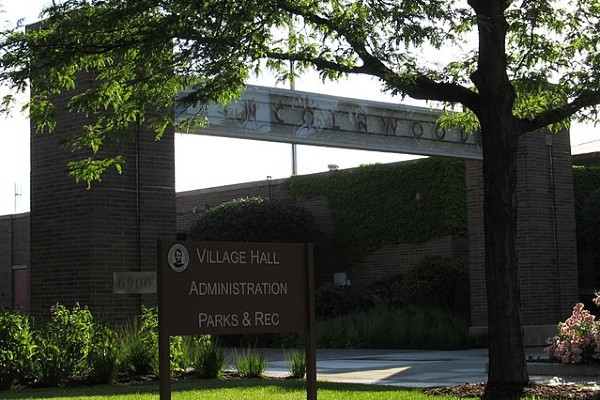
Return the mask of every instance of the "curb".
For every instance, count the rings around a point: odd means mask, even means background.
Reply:
[[[549,363],[537,363],[527,362],[527,370],[529,374],[534,375],[570,376],[600,376],[600,365],[582,364],[571,364]]]

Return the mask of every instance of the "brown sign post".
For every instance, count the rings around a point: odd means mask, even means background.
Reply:
[[[158,283],[160,400],[171,399],[169,351],[169,337],[175,335],[259,333],[290,332],[306,332],[307,400],[316,400],[316,356],[314,294],[314,281],[312,245],[308,244],[205,242],[180,242],[164,240],[158,242]]]

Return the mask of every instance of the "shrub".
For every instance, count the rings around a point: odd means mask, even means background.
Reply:
[[[548,339],[549,346],[545,349],[551,360],[567,364],[570,363],[594,363],[600,361],[600,322],[595,320],[595,316],[585,309],[583,303],[579,303],[574,306],[572,314],[565,322],[559,322],[556,335]],[[598,305],[600,302],[600,291],[593,302]]]
[[[313,217],[309,212],[299,207],[292,202],[284,200],[271,200],[259,197],[235,199],[207,209],[200,214],[197,221],[189,231],[190,239],[199,240],[228,241],[278,242],[284,243],[289,242],[301,243],[314,241],[316,230]]]
[[[291,378],[300,379],[304,378],[306,374],[306,364],[305,353],[298,351],[294,351],[286,354],[287,367],[289,374]]]
[[[584,202],[579,213],[580,215],[577,226],[577,232],[580,239],[591,244],[600,244],[600,239],[598,233],[600,230],[600,213],[597,212],[600,208],[600,188],[591,192],[588,198]]]
[[[401,288],[403,275],[401,274],[397,274],[389,276],[371,282],[368,287],[369,292],[373,294],[374,297],[379,299],[385,306],[392,309],[396,309],[402,306],[404,302]]]
[[[412,268],[404,275],[401,286],[403,293],[410,297],[419,298],[432,295],[437,297],[442,309],[446,311],[455,311],[454,301],[456,294],[466,291],[468,288],[469,276],[467,266],[461,261],[447,256],[432,255],[424,257]]]
[[[148,345],[146,340],[138,330],[134,327],[128,327],[122,331],[119,337],[119,342],[120,354],[118,360],[118,370],[124,373],[136,375],[146,375],[155,372],[157,352],[155,348]]]
[[[206,336],[194,339],[194,349],[191,364],[194,369],[197,376],[204,379],[215,379],[221,376],[225,366],[225,354],[223,349],[215,342]]]
[[[158,309],[155,307],[149,308],[142,305],[142,312],[135,326],[125,329],[121,336],[122,355],[119,362],[119,370],[130,373],[136,375],[141,375],[154,374],[158,373]],[[175,372],[183,370],[188,366],[189,362],[188,355],[185,349],[185,344],[182,336],[170,336],[170,364],[171,372]]]
[[[461,318],[440,310],[426,310],[414,307],[405,307],[397,310],[381,309],[375,309],[318,322],[317,327],[317,344],[319,348],[379,348],[452,349],[463,348],[470,345],[467,322]]]
[[[372,305],[372,301],[362,292],[352,287],[338,286],[331,284],[326,284],[318,288],[315,294],[316,316],[321,319],[332,318],[337,316],[369,309]]]
[[[51,308],[51,317],[42,331],[38,332],[36,343],[37,347],[36,358],[34,365],[34,373],[37,383],[42,386],[58,386],[64,384],[68,378],[78,375],[85,375],[85,362],[95,327],[92,316],[87,308],[80,308],[78,303],[70,310],[58,304]]]
[[[240,357],[236,355],[235,362],[235,367],[238,372],[243,376],[249,378],[258,378],[262,377],[265,371],[267,366],[267,362],[266,358],[262,354],[255,350],[251,349],[246,349]]]
[[[94,331],[87,356],[87,366],[88,370],[87,375],[90,382],[96,384],[107,384],[112,382],[116,373],[118,352],[117,345],[117,337],[114,331],[107,327],[102,325],[97,325]]]
[[[9,389],[21,379],[32,377],[32,361],[35,351],[34,336],[29,317],[27,314],[12,311],[4,309],[0,309],[0,390],[5,389]]]

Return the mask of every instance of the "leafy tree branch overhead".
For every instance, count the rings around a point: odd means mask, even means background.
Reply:
[[[71,101],[74,109],[94,114],[109,108],[114,116],[102,118],[95,128],[117,129],[148,121],[143,104],[165,109],[180,90],[189,86],[203,89],[189,94],[180,100],[189,103],[212,101],[227,102],[239,95],[248,76],[264,67],[263,61],[284,79],[291,74],[285,61],[294,60],[297,75],[310,68],[317,68],[324,79],[355,73],[372,75],[378,78],[389,92],[414,98],[463,105],[475,115],[481,114],[482,87],[478,83],[478,54],[486,48],[477,47],[477,25],[487,26],[485,1],[471,1],[468,7],[463,1],[220,1],[165,1],[69,0],[46,8],[44,26],[24,33],[19,29],[3,33],[1,79],[22,91],[31,79],[44,78],[36,81],[36,95],[29,106],[39,129],[52,128],[52,106],[48,96],[59,90],[73,89],[77,70],[100,70],[97,87]],[[581,119],[595,118],[600,95],[595,84],[599,66],[595,50],[598,42],[596,2],[578,1],[582,4],[536,0],[497,3],[506,33],[506,60],[498,65],[515,91],[513,113],[519,123],[519,132],[527,132],[554,124],[565,125],[571,116]],[[157,132],[161,133],[171,121],[155,120]]]
[[[490,341],[490,383],[524,383],[527,379],[523,349],[516,250],[516,149],[519,135],[544,128],[559,132],[574,120],[597,120],[600,100],[599,78],[600,2],[593,0],[350,0],[64,0],[47,7],[40,25],[22,32],[21,27],[3,33],[0,43],[0,81],[22,91],[31,83],[33,92],[28,111],[38,131],[55,129],[53,100],[57,94],[72,93],[69,108],[93,117],[82,135],[69,143],[72,150],[88,149],[89,153],[71,163],[76,179],[87,181],[98,179],[107,167],[123,165],[122,157],[100,151],[107,142],[120,140],[140,124],[153,127],[158,138],[173,123],[171,112],[175,96],[183,89],[193,88],[177,100],[183,106],[213,101],[227,103],[240,95],[248,78],[267,67],[283,80],[316,68],[325,81],[349,74],[366,74],[377,78],[385,91],[395,95],[440,102],[465,113],[448,113],[439,124],[456,125],[481,132],[483,156],[486,271]],[[93,74],[94,84],[80,89],[77,79],[82,70]],[[201,117],[183,122],[179,130],[204,122]]]

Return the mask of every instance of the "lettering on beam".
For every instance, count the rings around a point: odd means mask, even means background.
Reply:
[[[200,134],[335,147],[403,153],[481,159],[479,134],[469,134],[457,129],[439,129],[436,123],[441,111],[428,108],[337,97],[318,94],[255,86],[248,86],[247,92],[239,100],[224,107],[212,104],[201,107],[176,110],[176,119],[200,113],[208,118],[208,125],[197,129],[195,133]]]

